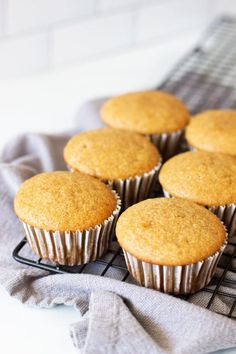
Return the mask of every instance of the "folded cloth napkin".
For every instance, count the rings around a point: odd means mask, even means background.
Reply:
[[[70,326],[70,334],[76,349],[80,353],[90,354],[125,353],[133,354],[140,353],[144,354],[165,353],[187,354],[204,353],[224,348],[236,346],[236,322],[196,305],[204,306],[209,298],[209,293],[201,292],[189,299],[192,303],[148,289],[143,288],[135,284],[123,282],[111,278],[88,274],[49,274],[48,272],[22,265],[14,261],[12,257],[12,250],[23,237],[23,230],[13,211],[13,198],[20,184],[26,179],[39,172],[66,168],[63,160],[62,149],[70,135],[68,134],[53,136],[38,134],[30,134],[21,136],[12,140],[3,151],[1,159],[0,174],[0,208],[1,212],[0,225],[0,282],[10,295],[24,303],[32,306],[47,307],[60,304],[73,305],[81,314],[78,318],[78,322]],[[100,126],[97,111],[101,100],[84,106],[77,118],[77,131],[89,127]],[[221,298],[217,298],[214,311],[227,311],[230,305]],[[92,274],[99,274],[99,265],[93,263],[91,270]],[[30,249],[25,253],[32,257]]]

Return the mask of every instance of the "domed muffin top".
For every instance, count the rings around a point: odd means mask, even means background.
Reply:
[[[160,182],[163,188],[173,196],[188,199],[200,204],[207,206],[216,206],[234,203],[236,203],[236,158],[227,155],[202,151],[198,151],[196,152],[187,152],[177,155],[164,163],[159,175]]]
[[[109,127],[132,130],[142,134],[155,134],[173,132],[184,128],[189,120],[189,113],[184,103],[169,93],[158,91],[145,91],[143,92],[137,92],[129,93],[114,97],[105,102],[101,110],[101,118]]]
[[[150,263],[160,265],[174,266],[191,264],[205,259],[219,251],[226,239],[226,232],[221,222],[215,215],[205,208],[189,201],[177,198],[156,198],[146,200],[132,206],[125,211],[118,219],[116,230],[117,239],[123,249],[140,260]]]
[[[186,138],[189,144],[197,149],[202,150],[213,152],[217,152],[226,154],[236,156],[236,111],[230,110],[212,110],[203,112],[195,116],[191,119],[189,124],[186,129]]]
[[[71,138],[64,149],[64,157],[66,162],[71,168],[104,180],[111,180],[124,179],[141,175],[153,169],[160,161],[160,156],[155,146],[145,137],[139,134],[132,132],[118,129],[104,128],[83,132]]]
[[[14,204],[15,211],[18,217],[24,222],[32,226],[53,231],[73,231],[78,230],[82,231],[102,223],[110,216],[116,208],[117,202],[116,196],[110,188],[98,180],[89,176],[76,172],[75,173],[64,171],[57,171],[55,172],[41,173],[25,181],[21,186],[15,197]]]

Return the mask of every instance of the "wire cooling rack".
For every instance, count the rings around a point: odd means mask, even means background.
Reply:
[[[205,36],[196,48],[185,57],[171,72],[159,88],[174,94],[186,102],[191,112],[194,113],[208,109],[219,108],[236,108],[236,19],[228,18],[221,18],[213,23],[208,30]],[[68,266],[56,265],[38,258],[31,253],[25,237],[13,251],[13,256],[16,261],[31,266],[55,273],[86,273],[115,278],[121,281],[131,282],[135,282],[129,273],[126,267],[122,251],[116,241],[113,241],[108,251],[105,256],[95,262],[79,266]],[[201,291],[205,292],[204,301],[201,305],[213,311],[220,308],[220,314],[236,319],[236,237],[231,239],[221,259],[214,277],[209,285]],[[197,294],[192,296],[185,296],[184,299],[193,302]],[[221,306],[218,306],[220,301]]]

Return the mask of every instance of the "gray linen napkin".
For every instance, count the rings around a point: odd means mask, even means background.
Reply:
[[[53,136],[38,134],[32,134],[24,135],[14,139],[7,145],[2,154],[0,168],[0,283],[10,295],[16,298],[23,303],[33,306],[48,307],[60,304],[73,305],[79,311],[82,317],[78,315],[78,322],[70,326],[71,337],[78,352],[87,354],[102,353],[140,353],[144,354],[165,353],[187,354],[192,353],[204,353],[224,348],[236,346],[236,322],[227,318],[201,308],[207,301],[209,294],[204,292],[199,293],[190,299],[194,304],[148,289],[132,284],[132,278],[128,284],[117,280],[99,276],[99,265],[93,264],[89,268],[92,274],[52,275],[47,272],[21,265],[13,260],[11,255],[13,249],[23,236],[23,230],[13,211],[13,198],[20,184],[27,178],[41,171],[47,171],[66,168],[62,156],[62,149],[70,134]],[[77,130],[101,125],[97,117],[98,102],[83,107],[77,118]],[[224,309],[227,311],[229,304],[222,298],[216,298],[215,311]],[[113,274],[114,278],[119,279],[119,274]],[[29,248],[26,253],[31,253]]]

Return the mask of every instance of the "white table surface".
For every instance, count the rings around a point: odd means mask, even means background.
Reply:
[[[81,65],[77,65],[32,77],[0,82],[0,119],[1,123],[0,136],[0,148],[16,134],[27,131],[56,132],[73,128],[73,120],[80,104],[84,101],[95,97],[111,95],[131,90],[136,90],[154,87],[162,80],[177,60],[193,46],[199,37],[200,31],[196,30],[183,36],[158,45],[153,41],[144,47],[134,48],[125,53],[116,53],[112,56]],[[69,354],[74,352],[68,329],[69,324],[78,321],[80,314],[71,307],[60,306],[49,309],[30,308],[13,299],[0,286],[0,352],[8,354],[14,353],[21,354],[49,354],[53,353],[62,354]],[[224,353],[236,353],[236,349],[224,351]]]

